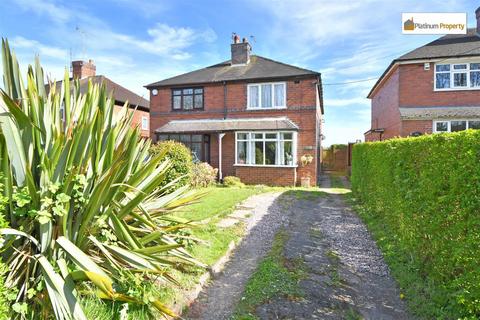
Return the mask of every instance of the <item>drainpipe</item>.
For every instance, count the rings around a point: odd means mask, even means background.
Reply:
[[[219,177],[219,181],[222,181],[223,177],[222,168],[222,140],[225,135],[225,133],[219,133],[218,135],[219,153],[219,160],[218,158],[219,166],[218,171]]]
[[[227,119],[227,112],[228,114],[227,107],[227,90],[226,81],[223,81],[224,95],[224,119]]]

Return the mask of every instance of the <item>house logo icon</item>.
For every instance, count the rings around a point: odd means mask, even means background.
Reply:
[[[403,27],[405,31],[412,31],[416,28],[415,27],[413,19],[413,16],[412,18],[405,21]]]

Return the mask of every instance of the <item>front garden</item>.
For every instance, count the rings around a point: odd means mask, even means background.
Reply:
[[[176,316],[169,306],[179,300],[182,291],[191,288],[208,267],[226,252],[228,244],[239,239],[242,234],[241,223],[222,230],[215,227],[216,222],[231,211],[239,201],[267,189],[248,187],[233,179],[231,188],[211,186],[216,176],[215,170],[205,164],[193,164],[189,151],[182,145],[170,142],[152,147],[149,140],[141,140],[138,128],[131,127],[132,113],[126,105],[119,114],[114,112],[114,99],[108,95],[105,86],[89,85],[87,92],[80,92],[78,81],[71,81],[67,70],[61,83],[45,83],[45,76],[38,60],[28,68],[25,82],[15,55],[4,39],[2,46],[4,88],[0,93],[0,218],[1,250],[0,279],[0,319],[150,319],[165,315]]]

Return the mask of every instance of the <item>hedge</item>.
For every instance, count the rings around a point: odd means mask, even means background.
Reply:
[[[394,139],[382,142],[366,143],[355,145],[353,150],[351,179],[354,196],[360,201],[364,217],[379,231],[376,235],[380,245],[387,252],[386,260],[392,264],[398,264],[393,269],[400,270],[399,264],[403,264],[403,280],[399,281],[401,286],[417,294],[410,302],[422,308],[420,301],[432,305],[432,314],[422,314],[428,318],[480,318],[480,131],[471,131],[425,136],[414,138]]]
[[[172,164],[171,170],[168,170],[167,177],[162,184],[162,187],[177,179],[179,180],[171,187],[166,192],[171,192],[179,187],[186,185],[190,182],[190,176],[192,172],[193,165],[193,161],[190,149],[183,144],[172,140],[168,140],[166,141],[162,141],[151,146],[150,151],[151,154],[163,154],[163,158],[168,158]]]

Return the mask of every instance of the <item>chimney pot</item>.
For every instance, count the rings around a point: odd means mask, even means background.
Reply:
[[[233,43],[236,44],[240,42],[240,37],[235,33],[233,33]]]
[[[87,60],[89,61],[83,61],[79,60],[75,61],[72,61],[72,77],[75,79],[81,79],[94,76],[96,75],[96,67],[92,59]]]

